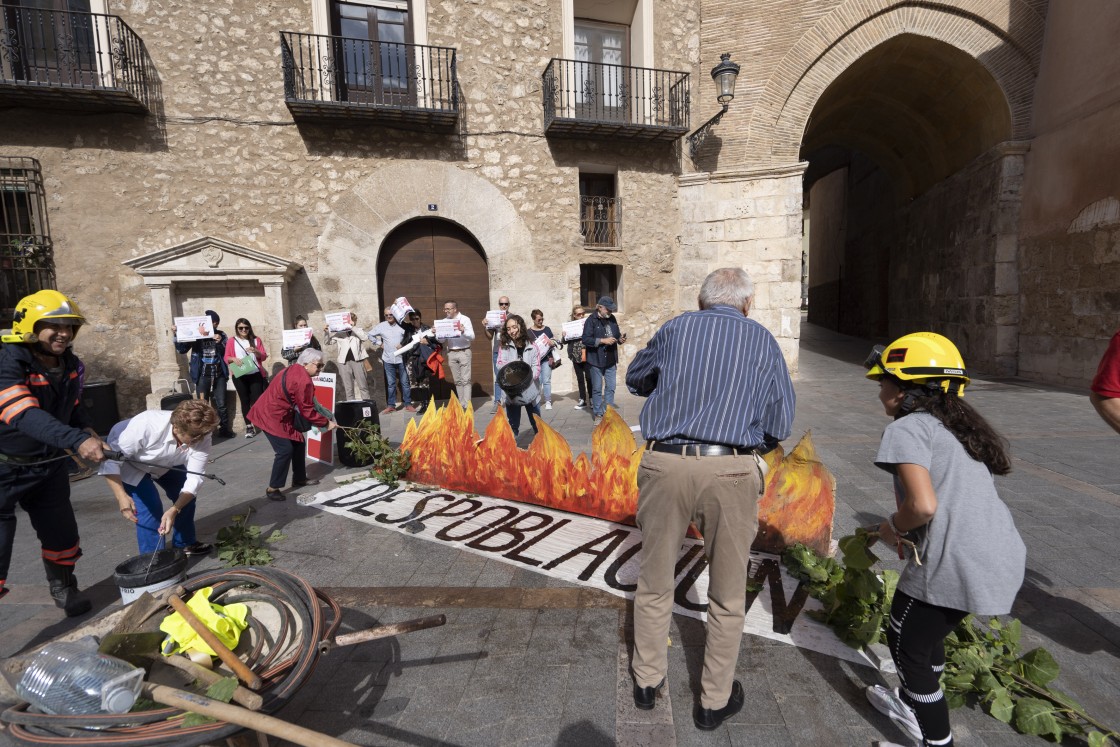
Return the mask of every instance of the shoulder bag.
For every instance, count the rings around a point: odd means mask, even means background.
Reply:
[[[259,373],[259,369],[254,356],[250,355],[245,357],[239,357],[233,362],[227,365],[233,378],[237,378],[254,373]],[[234,338],[235,343],[244,351],[248,352],[245,347],[241,342],[239,338]]]
[[[286,378],[290,369],[285,367],[281,382],[281,386],[289,403],[292,406],[293,416],[292,424],[296,431],[303,433],[311,430],[314,426],[307,418],[303,416],[286,387]]]

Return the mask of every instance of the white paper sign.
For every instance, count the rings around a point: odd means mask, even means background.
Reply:
[[[485,324],[488,329],[496,329],[501,328],[505,321],[507,312],[502,310],[489,310],[486,314]]]
[[[309,345],[313,330],[309,327],[306,328],[286,329],[282,331],[282,347],[290,349]]]
[[[399,323],[404,321],[408,313],[414,310],[406,298],[402,296],[397,298],[390,308],[391,312]]]
[[[351,313],[347,311],[334,312],[325,314],[325,318],[329,332],[335,332],[349,330],[353,328],[353,323]]]
[[[542,362],[548,354],[551,346],[549,344],[550,339],[547,335],[542,333],[534,340],[533,345],[537,350],[539,355],[539,358]]]
[[[180,317],[174,317],[174,323],[176,330],[175,336],[178,342],[188,342],[211,337],[214,333],[211,319],[207,314],[202,316]]]
[[[584,326],[586,318],[582,318],[565,322],[562,325],[564,339],[568,340],[582,338]]]
[[[451,319],[440,319],[434,321],[434,326],[435,334],[437,339],[447,339],[461,336],[459,330],[456,328],[457,320]]]

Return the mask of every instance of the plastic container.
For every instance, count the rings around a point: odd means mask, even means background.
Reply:
[[[380,421],[377,406],[375,400],[348,400],[335,403],[334,413],[338,425],[345,427],[353,427],[364,424],[374,426],[380,426]],[[364,467],[372,463],[372,458],[361,458],[352,452],[346,445],[351,439],[346,431],[340,429],[335,431],[337,441],[339,462],[344,466],[353,468]]]
[[[181,548],[157,550],[154,554],[148,553],[132,557],[116,566],[114,580],[119,587],[123,604],[129,604],[145,592],[154,592],[180,583],[184,578],[187,565],[187,557]]]
[[[140,693],[144,671],[116,658],[97,652],[94,642],[56,642],[48,644],[33,658],[16,687],[17,694],[45,713],[57,715],[77,715],[103,713],[126,713],[131,709]]]

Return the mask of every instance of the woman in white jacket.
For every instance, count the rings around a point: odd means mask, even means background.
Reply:
[[[503,367],[514,361],[523,361],[532,368],[533,384],[526,392],[514,399],[507,391],[504,401],[507,417],[516,438],[520,427],[522,406],[527,411],[534,434],[539,430],[533,416],[540,417],[540,363],[538,351],[528,339],[527,329],[523,320],[519,315],[509,315],[506,320],[500,336],[501,344],[497,356],[498,380],[502,380],[501,371]],[[531,401],[525,401],[525,395],[531,393]]]
[[[143,412],[114,426],[107,439],[111,447],[121,453],[123,459],[119,461],[105,460],[99,470],[107,480],[124,518],[135,524],[138,546],[141,553],[149,553],[159,549],[161,537],[173,531],[172,545],[183,549],[187,555],[203,555],[211,552],[211,545],[197,541],[194,520],[197,497],[208,460],[212,442],[212,434],[219,424],[218,414],[212,406],[200,399],[181,402],[173,411],[153,410]],[[173,505],[164,511],[156,488],[158,484]]]
[[[367,336],[365,331],[356,325],[358,316],[350,312],[351,329],[331,332],[327,326],[323,329],[328,343],[336,346],[339,381],[348,400],[369,400],[366,364],[369,355],[363,342]]]

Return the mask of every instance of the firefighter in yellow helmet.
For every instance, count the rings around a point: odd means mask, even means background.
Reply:
[[[51,595],[69,617],[90,611],[91,603],[79,593],[73,570],[81,552],[77,525],[71,502],[65,450],[72,450],[88,461],[101,462],[108,447],[89,426],[80,403],[79,359],[70,351],[70,345],[85,320],[75,303],[57,290],[41,290],[24,298],[16,305],[11,334],[2,336],[4,344],[0,350],[0,598],[6,593],[5,585],[16,531],[15,509],[18,504],[26,511],[38,535]]]
[[[888,640],[901,685],[893,690],[875,684],[865,691],[869,702],[919,743],[953,745],[947,706],[939,679],[945,663],[944,639],[969,613],[990,616],[1008,613],[1024,577],[1026,551],[1008,508],[998,494],[993,476],[1007,474],[1011,466],[1006,441],[961,397],[970,380],[962,356],[953,343],[937,333],[921,332],[903,336],[885,348],[877,347],[867,361],[867,377],[880,382],[879,398],[887,414],[895,419],[884,431],[874,464],[893,475],[897,510],[877,526],[879,539],[910,561],[902,571],[891,607]]]

